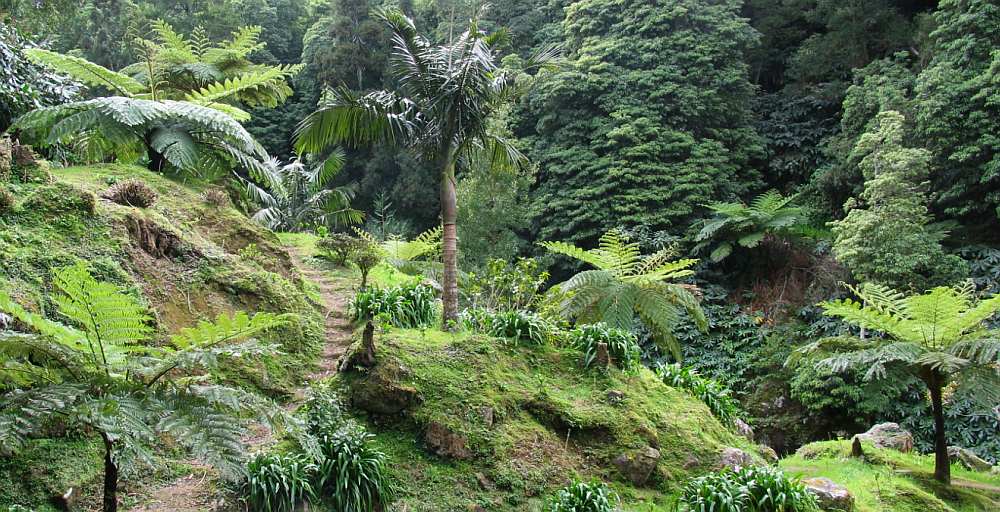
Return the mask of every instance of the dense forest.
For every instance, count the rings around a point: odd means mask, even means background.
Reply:
[[[1000,511],[1000,172],[1000,3],[991,0],[454,0],[0,0],[0,497],[0,510],[515,511]]]

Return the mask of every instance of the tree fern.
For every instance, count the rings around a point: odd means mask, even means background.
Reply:
[[[772,190],[755,197],[749,204],[724,202],[711,204],[706,206],[716,214],[703,222],[701,229],[695,237],[697,244],[693,250],[696,254],[705,250],[714,245],[709,257],[713,261],[718,262],[728,257],[736,247],[755,248],[769,236],[788,235],[798,227],[807,226],[806,212],[803,208],[793,206],[796,196],[784,196],[776,191]]]
[[[113,71],[79,57],[65,55],[39,48],[25,48],[24,53],[34,63],[48,67],[70,76],[74,79],[87,85],[100,87],[108,90],[117,95],[130,96],[141,95],[149,90],[145,85],[127,75]]]
[[[150,317],[132,296],[115,286],[95,280],[82,264],[56,270],[53,282],[58,292],[52,299],[67,325],[24,310],[5,292],[0,290],[0,310],[10,314],[32,332],[0,335],[0,353],[5,360],[19,363],[17,369],[33,377],[30,388],[15,390],[0,396],[0,447],[18,450],[31,433],[56,416],[65,423],[82,425],[102,436],[108,455],[105,462],[105,489],[112,490],[104,499],[104,511],[117,510],[115,492],[120,467],[153,463],[151,446],[165,434],[203,460],[219,467],[226,475],[236,476],[242,453],[243,418],[253,415],[265,419],[280,419],[281,411],[267,400],[217,382],[211,370],[228,360],[265,357],[275,349],[251,340],[254,335],[288,322],[288,316],[260,313],[251,317],[243,313],[219,316],[215,322],[202,322],[173,336],[168,346],[148,346],[143,343],[152,333]],[[0,378],[10,365],[0,368]]]
[[[965,284],[953,287],[937,287],[923,294],[907,296],[883,286],[867,284],[859,288],[850,288],[860,301],[849,299],[820,303],[826,315],[840,318],[850,324],[873,331],[862,338],[850,337],[827,338],[806,346],[794,353],[788,362],[793,363],[805,356],[816,356],[818,364],[837,372],[856,367],[864,368],[868,379],[886,378],[890,365],[910,371],[924,382],[930,391],[936,426],[936,460],[935,477],[947,483],[951,479],[944,425],[942,389],[953,380],[963,387],[975,386],[973,395],[992,408],[1000,399],[1000,373],[996,370],[1000,360],[1000,332],[987,328],[986,321],[1000,311],[1000,295],[977,301],[972,286]]]
[[[582,271],[559,286],[568,295],[562,304],[563,315],[580,323],[603,322],[614,328],[630,330],[636,317],[649,327],[658,343],[673,354],[676,359],[680,359],[680,347],[673,333],[674,327],[688,315],[702,331],[707,328],[707,321],[695,294],[696,288],[671,281],[694,275],[691,267],[698,261],[693,259],[669,260],[667,250],[643,257],[637,244],[629,241],[619,232],[613,231],[601,236],[598,248],[586,250],[564,242],[544,242],[540,244],[551,252],[568,256],[596,267],[596,270]]]

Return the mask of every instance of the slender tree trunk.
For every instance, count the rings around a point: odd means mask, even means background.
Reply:
[[[119,470],[112,457],[113,445],[112,441],[106,435],[102,433],[102,437],[105,447],[105,460],[103,500],[103,512],[117,512],[118,505],[117,498],[117,493],[119,474]]]
[[[943,483],[950,484],[950,458],[948,454],[946,437],[942,395],[942,390],[943,384],[939,375],[935,372],[933,372],[928,383],[931,396],[935,430],[935,467],[934,478]]]
[[[148,140],[147,141],[146,145],[147,147],[147,156],[149,160],[147,167],[150,170],[154,172],[161,172],[166,164],[166,159],[162,154],[153,149]]]
[[[458,322],[457,243],[457,204],[455,170],[455,164],[453,158],[448,158],[442,173],[441,192],[441,204],[443,231],[442,248],[443,277],[442,279],[443,321],[442,325],[444,329],[451,330]]]

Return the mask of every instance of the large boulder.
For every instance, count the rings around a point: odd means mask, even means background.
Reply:
[[[761,443],[758,447],[758,453],[763,459],[769,463],[774,464],[779,461],[779,457],[776,451],[772,448]]]
[[[717,466],[718,470],[727,468],[735,470],[744,467],[748,467],[757,465],[753,458],[748,454],[742,450],[737,448],[730,447],[722,450]]]
[[[614,464],[630,482],[638,486],[644,485],[649,479],[653,472],[656,468],[661,456],[660,451],[652,447],[648,447],[629,453],[623,453],[613,460]]]
[[[880,423],[872,427],[866,432],[861,434],[857,434],[855,438],[863,442],[869,442],[878,448],[885,448],[894,449],[904,453],[912,452],[913,446],[913,437],[911,433],[903,429],[896,423]]]
[[[741,419],[738,418],[734,420],[733,425],[738,433],[753,443],[755,435],[751,426]]]
[[[967,469],[980,472],[989,472],[993,467],[989,462],[983,459],[970,450],[957,446],[949,446],[947,449],[951,463],[959,463]]]
[[[850,512],[854,510],[854,498],[846,488],[838,484],[827,478],[821,477],[804,479],[800,482],[806,487],[806,490],[815,496],[820,507],[826,511],[835,511]]]

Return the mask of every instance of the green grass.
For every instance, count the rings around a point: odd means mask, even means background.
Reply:
[[[934,463],[933,455],[905,454],[894,450],[878,449],[865,444],[865,460],[850,457],[850,441],[829,441],[806,445],[795,455],[782,460],[779,465],[788,473],[805,477],[826,477],[848,488],[855,497],[858,512],[878,511],[897,512],[951,511],[960,512],[1000,510],[1000,477],[988,474],[969,471],[958,465],[952,465],[953,486],[947,487],[932,479]]]
[[[13,456],[0,458],[0,508],[16,504],[33,508],[38,512],[57,511],[50,502],[50,498],[62,494],[72,486],[81,487],[86,498],[99,496],[103,469],[103,446],[97,438],[80,439],[42,439],[31,441],[27,447]]]
[[[650,511],[667,510],[668,497],[688,479],[711,469],[723,447],[734,446],[753,451],[749,443],[721,426],[701,402],[682,391],[665,386],[648,369],[631,376],[614,371],[609,374],[581,369],[578,351],[550,346],[517,347],[489,337],[464,332],[446,333],[437,330],[395,329],[381,335],[376,343],[379,364],[367,373],[342,374],[338,378],[345,394],[378,395],[379,390],[397,387],[414,390],[421,400],[401,417],[380,418],[370,424],[392,458],[410,510],[456,510],[477,502],[491,510],[530,510],[573,477],[608,480],[632,510]],[[619,454],[649,446],[658,447],[662,456],[650,482],[639,489],[627,482],[611,462]],[[455,460],[430,454],[423,442],[423,432],[434,422],[467,439],[470,460]],[[482,413],[492,409],[495,423],[489,426]],[[610,391],[623,394],[621,404],[608,398]],[[475,475],[487,478],[490,488],[482,489]]]

